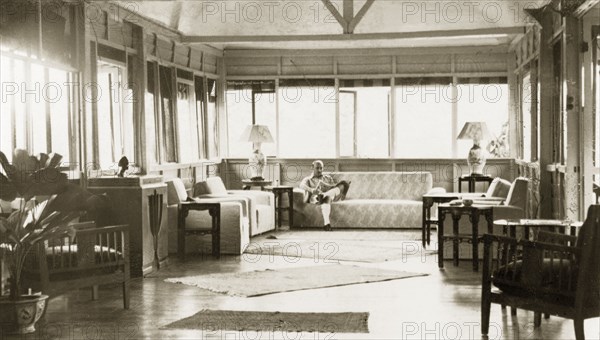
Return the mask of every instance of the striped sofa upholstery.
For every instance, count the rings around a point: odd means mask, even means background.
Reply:
[[[332,203],[331,218],[331,227],[336,228],[420,228],[422,215],[422,195],[432,189],[432,175],[428,172],[340,172],[330,174],[337,181],[344,180],[352,182],[345,200]],[[323,227],[323,221],[319,206],[305,203],[303,189],[294,188],[294,227]]]

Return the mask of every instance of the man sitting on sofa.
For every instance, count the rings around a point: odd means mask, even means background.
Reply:
[[[349,183],[342,181],[337,184],[331,176],[323,174],[323,162],[320,160],[316,160],[312,163],[313,169],[313,173],[302,180],[298,188],[305,190],[305,202],[320,205],[324,223],[324,230],[331,231],[330,219],[329,219],[331,211],[331,202],[344,199],[349,187]]]

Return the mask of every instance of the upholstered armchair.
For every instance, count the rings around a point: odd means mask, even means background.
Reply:
[[[249,230],[248,219],[246,216],[247,207],[246,209],[247,201],[243,198],[236,197],[226,198],[207,198],[189,197],[182,180],[178,178],[174,178],[167,181],[168,191],[169,253],[173,253],[178,252],[178,221],[179,207],[180,203],[192,201],[207,203],[220,203],[220,254],[242,254],[245,250],[249,243]],[[200,211],[190,210],[185,220],[186,229],[193,229],[206,230],[211,228],[212,223],[212,219],[208,211]],[[192,252],[211,253],[211,235],[202,236],[185,237],[184,246],[186,252]]]
[[[275,229],[275,207],[274,203],[275,199],[273,193],[264,191],[252,190],[227,190],[221,178],[219,177],[210,177],[205,181],[194,184],[194,197],[205,199],[208,198],[219,198],[238,199],[243,198],[248,200],[248,208],[250,231],[249,235],[254,236]]]

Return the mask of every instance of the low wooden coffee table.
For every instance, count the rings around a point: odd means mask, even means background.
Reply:
[[[472,257],[473,271],[478,271],[479,258],[478,247],[480,237],[478,234],[478,223],[482,214],[486,220],[488,225],[488,233],[493,233],[493,205],[486,205],[474,204],[470,206],[466,206],[462,204],[456,205],[452,205],[448,203],[443,203],[438,206],[438,267],[443,269],[444,249],[443,244],[446,239],[453,241],[453,257],[454,265],[458,267],[459,251],[459,242],[464,241],[472,243]],[[472,230],[471,234],[459,234],[459,221],[463,215],[468,215],[472,226]],[[446,214],[450,214],[453,221],[453,234],[450,236],[444,236],[444,222]]]
[[[431,219],[431,208],[434,203],[446,203],[461,197],[455,193],[439,193],[435,194],[426,194],[421,197],[423,202],[422,207],[422,243],[423,247],[430,244],[431,224],[438,224],[438,219]]]

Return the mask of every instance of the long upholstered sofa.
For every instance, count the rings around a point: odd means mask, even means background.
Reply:
[[[332,203],[331,214],[331,228],[420,228],[422,213],[422,195],[432,190],[432,174],[428,172],[338,172],[329,174],[337,181],[343,180],[352,181],[345,200]],[[304,190],[295,187],[293,195],[294,205],[294,227],[323,227],[323,222],[320,207],[316,205],[304,202]]]

